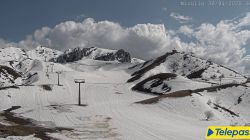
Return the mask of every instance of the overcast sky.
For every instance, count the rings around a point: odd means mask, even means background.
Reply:
[[[105,48],[118,49],[124,49],[130,52],[135,57],[146,59],[156,57],[169,50],[176,49],[181,51],[192,52],[206,59],[210,58],[218,63],[242,70],[247,69],[248,71],[250,65],[249,61],[250,57],[246,55],[250,53],[249,45],[250,33],[250,0],[241,0],[237,1],[225,0],[145,0],[39,0],[0,0],[0,47],[6,47],[11,45],[16,47],[31,48],[41,45],[62,50],[67,48],[97,46]]]

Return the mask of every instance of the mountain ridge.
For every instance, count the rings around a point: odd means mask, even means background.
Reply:
[[[167,85],[173,81],[177,81],[172,79],[159,77],[159,75],[164,75],[164,73],[171,73],[179,76],[176,76],[177,80],[180,78],[189,79],[190,83],[197,81],[214,84],[231,83],[239,82],[237,83],[245,82],[248,78],[231,69],[221,65],[215,63],[210,60],[205,60],[195,56],[193,54],[189,54],[182,52],[178,52],[174,49],[172,52],[168,52],[161,56],[143,63],[135,65],[129,68],[131,72],[131,78],[126,82],[133,82],[136,84],[131,89],[134,90],[150,93],[157,94],[165,94],[166,92],[165,87],[168,87],[169,91],[171,90],[171,86]],[[157,90],[158,92],[153,91]],[[182,83],[185,84],[187,83]]]
[[[123,49],[115,50],[106,49],[94,47],[84,48],[76,47],[78,48],[69,49],[67,50],[62,54],[56,58],[49,60],[51,61],[59,63],[64,63],[77,61],[82,59],[83,58],[89,58],[94,60],[109,61],[117,61],[123,63],[127,62],[130,63],[131,63],[131,57],[129,53],[124,51]]]

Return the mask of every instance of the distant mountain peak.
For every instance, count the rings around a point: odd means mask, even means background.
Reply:
[[[115,61],[123,63],[126,62],[131,62],[131,58],[130,54],[122,49],[118,50],[114,50],[101,48],[96,47],[82,48],[79,47],[75,48],[66,50],[63,54],[52,60],[50,60],[56,62],[61,63],[72,62],[80,60],[83,58],[94,59],[92,60],[110,61]]]
[[[40,45],[41,46],[39,46],[34,49],[27,52],[27,56],[28,54],[29,58],[34,59],[45,61],[47,61],[51,59],[53,59],[57,57],[62,54],[63,54],[62,52],[54,49],[45,47]]]
[[[133,72],[131,76],[132,76],[128,81],[128,82],[132,82],[138,80],[140,80],[142,77],[145,78],[149,75],[153,75],[161,73],[174,73],[181,76],[185,77],[189,79],[198,79],[205,82],[218,83],[219,83],[222,78],[222,82],[231,82],[235,79],[239,81],[246,80],[246,77],[245,77],[239,73],[224,66],[216,64],[210,60],[205,60],[195,56],[193,54],[189,54],[182,52],[178,52],[175,50],[171,51],[173,52],[168,52],[158,58],[147,61],[141,64],[136,65],[130,68]]]

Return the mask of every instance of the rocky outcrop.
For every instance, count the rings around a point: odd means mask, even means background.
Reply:
[[[8,66],[0,65],[0,87],[11,86],[15,84],[15,81],[16,79],[21,77],[21,73],[20,73],[9,67]]]
[[[129,53],[121,49],[119,50],[111,50],[99,48],[94,47],[86,48],[81,48],[77,47],[79,48],[70,49],[64,52],[63,54],[56,58],[49,61],[53,61],[58,63],[62,63],[71,62],[77,61],[85,57],[88,58],[96,60],[109,61],[117,61],[122,63],[127,62],[131,62],[131,57]]]
[[[110,61],[118,61],[122,63],[127,62],[131,62],[131,58],[129,53],[124,51],[125,50],[121,49],[119,50],[114,53],[107,53],[107,54],[95,57],[95,60]]]

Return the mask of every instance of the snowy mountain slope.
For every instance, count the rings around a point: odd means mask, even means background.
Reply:
[[[145,61],[141,59],[136,58],[132,58],[131,61],[131,63],[136,64],[144,63]]]
[[[8,61],[17,61],[21,60],[25,58],[27,58],[27,54],[26,54],[25,50],[24,50],[20,48],[13,47],[10,47],[6,48],[1,48],[0,51],[0,56],[1,60],[0,58],[1,63]]]
[[[2,48],[0,51],[0,81],[1,85],[0,86],[1,88],[6,87],[17,85],[22,85],[24,82],[25,84],[25,79],[27,79],[28,69],[29,65],[33,62],[32,61],[28,56],[25,50],[24,50],[20,48],[11,47],[7,48]]]
[[[39,79],[33,86],[20,87],[18,90],[12,89],[1,91],[0,98],[0,107],[2,111],[12,106],[18,105],[22,107],[14,111],[17,115],[26,118],[31,118],[44,127],[51,127],[58,126],[62,127],[73,128],[73,131],[56,132],[49,135],[55,138],[64,139],[136,139],[150,140],[159,139],[202,139],[206,126],[213,123],[211,122],[202,122],[199,120],[203,116],[199,116],[200,118],[196,119],[192,116],[186,117],[179,115],[174,112],[168,113],[168,110],[155,106],[144,106],[132,103],[140,100],[149,98],[153,96],[138,93],[128,90],[132,83],[126,83],[127,78],[129,78],[129,74],[125,72],[122,68],[119,70],[114,66],[115,70],[105,70],[81,72],[82,71],[69,70],[67,67],[60,64],[55,64],[55,70],[60,70],[64,71],[61,76],[61,84],[64,86],[56,86],[57,75],[54,73],[50,73],[48,78],[45,73],[46,69],[43,67],[42,71],[38,71]],[[83,77],[86,81],[86,84],[82,85],[82,103],[89,105],[85,107],[76,106],[78,95],[78,85],[74,83],[74,79],[78,79]],[[50,91],[44,90],[41,85],[45,84],[49,85],[53,89]],[[178,130],[182,129],[184,135],[178,135]],[[196,130],[198,131],[189,131],[189,129]],[[180,128],[185,125],[189,127]],[[43,62],[42,66],[48,63]]]
[[[209,87],[210,85],[209,83],[205,83],[191,80],[182,76],[179,76],[175,74],[171,73],[161,73],[154,75],[147,78],[141,81],[133,86],[132,89],[133,90],[146,93],[151,93],[155,95],[159,95],[166,94],[170,92],[172,92],[180,90],[190,90],[195,89],[199,87],[200,88]]]
[[[249,115],[244,110],[248,106],[250,89],[246,88],[246,95],[240,96],[244,91],[244,87],[234,87],[221,90],[217,92],[201,92],[202,96],[197,94],[180,98],[168,98],[160,100],[159,103],[148,105],[134,104],[134,102],[150,98],[154,96],[131,91],[130,88],[134,84],[126,82],[130,75],[125,71],[128,66],[123,67],[124,64],[117,65],[115,62],[105,66],[97,60],[93,66],[85,66],[80,64],[84,63],[92,64],[94,60],[82,60],[74,63],[78,63],[80,67],[70,66],[72,63],[63,65],[58,63],[54,63],[54,71],[64,71],[60,76],[62,86],[57,86],[57,74],[50,71],[48,76],[46,76],[46,66],[51,62],[40,62],[43,67],[37,70],[39,79],[30,86],[21,87],[17,89],[0,90],[0,109],[5,110],[12,106],[18,105],[22,108],[13,111],[16,115],[35,120],[40,126],[49,127],[63,127],[72,128],[72,131],[54,132],[48,135],[54,138],[63,139],[123,139],[139,139],[147,140],[166,139],[177,140],[181,139],[190,140],[199,140],[204,138],[207,125],[228,125],[237,123],[244,124],[250,121]],[[74,79],[79,79],[84,78],[87,82],[81,86],[82,96],[82,103],[88,105],[84,107],[77,106],[78,94],[78,85],[74,83]],[[210,99],[212,103],[217,103],[218,96],[220,99],[220,105],[237,113],[241,117],[232,117],[228,112],[221,109],[213,109],[213,106],[207,104]],[[210,120],[206,122],[204,114],[207,110],[212,111],[215,116]],[[182,88],[178,85],[179,81],[174,82],[176,92]],[[237,102],[239,96],[243,98],[240,104],[233,106],[232,105]],[[49,85],[52,90],[47,90],[43,89],[43,85]],[[194,85],[190,85],[190,88],[197,86],[199,82]],[[191,81],[185,77],[184,81]],[[178,134],[182,130],[182,135]],[[101,67],[96,68],[97,64]]]
[[[19,72],[24,73],[29,69],[30,65],[35,59],[44,61],[43,57],[53,53],[54,50],[48,48],[42,47],[37,47],[36,49],[28,51],[26,51],[20,48],[10,47],[8,48],[4,48],[0,49],[0,64],[3,65],[7,66]],[[38,51],[40,50],[41,52]]]
[[[94,63],[102,63],[102,66],[107,65],[107,63],[128,62],[132,61],[131,60],[129,53],[126,52],[122,50],[113,50],[91,47],[93,48],[77,48],[65,51],[65,53],[49,48],[44,47],[42,46],[38,46],[37,48],[27,51],[24,50],[20,48],[11,47],[7,48],[4,48],[0,50],[0,64],[7,67],[12,69],[17,73],[19,73],[22,78],[21,82],[17,83],[19,84],[31,84],[36,81],[38,77],[37,77],[36,73],[37,71],[41,71],[42,67],[41,63],[44,61],[51,61],[55,60],[66,61],[70,61],[70,62],[83,59],[81,58],[83,57],[89,60],[92,64],[90,65],[94,65]],[[10,83],[7,78],[3,78],[1,83]],[[15,84],[17,84],[14,82],[10,82],[14,85]],[[141,60],[137,59],[134,61],[139,61]],[[44,67],[50,67],[52,66],[42,66]],[[63,57],[63,60],[59,59]],[[97,60],[96,62],[91,60]],[[4,82],[4,79],[8,81]],[[3,87],[6,84],[2,84]],[[11,79],[11,81],[15,80]],[[105,61],[107,62],[102,62]],[[49,64],[50,65],[53,63]],[[97,66],[98,67],[101,65]]]
[[[42,71],[42,68],[41,61],[37,60],[24,59],[23,61],[19,62],[15,62],[11,64],[11,67],[4,65],[0,65],[0,79],[1,83],[0,87],[2,88],[10,86],[25,85],[29,85],[38,80],[37,73],[37,71]]]
[[[155,140],[164,139],[177,140],[181,139],[190,140],[199,140],[204,139],[206,128],[210,125],[247,125],[250,121],[248,110],[250,106],[250,93],[249,84],[233,86],[214,90],[196,90],[202,88],[212,87],[211,81],[217,83],[216,78],[211,80],[210,76],[215,74],[219,75],[223,73],[226,77],[231,74],[236,74],[236,80],[240,77],[237,73],[228,69],[213,63],[188,55],[190,62],[183,59],[185,54],[176,52],[172,52],[159,58],[135,65],[130,63],[121,63],[117,61],[111,61],[93,60],[92,55],[87,56],[83,59],[65,64],[50,62],[46,62],[42,59],[35,59],[27,58],[20,61],[13,61],[9,66],[16,72],[21,73],[21,82],[26,86],[18,86],[18,89],[13,88],[0,90],[0,125],[6,127],[1,127],[0,130],[4,130],[8,126],[15,126],[11,120],[6,121],[3,111],[19,106],[20,108],[11,111],[16,118],[18,116],[21,124],[23,119],[32,120],[33,124],[29,127],[29,125],[18,125],[21,130],[36,128],[38,126],[42,128],[50,128],[55,130],[45,134],[47,137],[65,140],[84,139],[92,140],[96,139],[107,140],[115,140],[119,139],[124,140],[130,139],[143,140]],[[141,94],[140,92],[170,93],[161,96],[165,96],[174,92],[178,93],[183,89],[188,91],[193,89],[198,92],[181,96],[175,96],[163,98],[153,104],[138,104],[134,102],[150,99],[154,97],[161,97],[150,94]],[[22,132],[0,134],[0,139],[36,139],[34,138],[43,139],[36,134],[43,130],[41,129],[33,133],[26,131],[25,136]],[[78,85],[73,81],[76,79],[85,79],[86,83],[81,84],[81,102],[87,106],[78,106]],[[141,91],[131,90],[136,84],[140,87],[151,91]],[[205,112],[209,111],[213,113],[213,117],[206,121]],[[57,71],[61,71],[60,78],[60,86],[57,85]],[[132,72],[134,77],[139,75],[138,79],[134,78],[133,82],[127,82],[131,77]],[[232,82],[232,80],[224,80],[222,84]],[[68,128],[65,130],[57,130],[57,127]],[[171,65],[177,61],[181,66]],[[206,68],[201,74],[196,71]],[[194,69],[198,64],[201,68]],[[12,132],[17,129],[11,129],[8,131]],[[198,79],[193,77],[198,75]],[[100,53],[93,54],[93,56]]]
[[[148,75],[152,75],[163,72],[175,73],[179,75],[184,76],[190,79],[197,79],[209,82],[217,83],[221,76],[222,82],[222,83],[229,82],[235,80],[239,82],[246,80],[246,77],[242,76],[241,74],[223,66],[216,64],[209,60],[204,60],[189,54],[182,53],[174,51],[173,52],[169,52],[164,55],[157,58],[153,60],[146,61],[146,62],[139,65],[137,65],[131,68],[131,69],[135,71],[133,72],[132,77],[129,81],[134,81],[139,79],[143,76]]]
[[[60,63],[72,62],[80,60],[83,58],[98,60],[105,61],[117,61],[122,63],[125,62],[131,62],[131,58],[129,53],[121,49],[122,50],[112,50],[100,48],[95,47],[85,48],[81,48],[77,47],[79,48],[70,49],[65,51],[64,54],[63,54],[56,58],[51,60],[52,61]]]
[[[20,81],[21,76],[22,75],[11,68],[6,66],[0,65],[0,88],[3,87],[11,86],[15,84],[16,82]]]
[[[12,66],[14,63],[18,63],[18,62],[28,58],[28,57],[25,50],[24,50],[20,48],[13,47],[10,47],[6,48],[0,48],[0,65],[4,65],[12,68],[14,67]]]
[[[161,105],[167,106],[171,106],[181,100],[180,105],[176,106],[175,106],[174,110],[176,113],[178,112],[186,116],[189,114],[185,110],[185,109],[178,108],[178,106],[182,105],[182,108],[184,104],[185,108],[189,108],[197,106],[203,106],[203,111],[196,112],[201,115],[199,116],[203,115],[205,119],[205,112],[209,111],[212,115],[211,119],[214,120],[219,120],[223,122],[224,121],[229,125],[249,125],[250,119],[249,114],[246,109],[250,107],[249,100],[250,102],[249,93],[250,95],[250,90],[248,86],[244,85],[238,85],[240,86],[235,86],[217,90],[213,91],[204,91],[191,94],[182,94],[181,96],[181,92],[172,92],[176,94],[177,95],[167,96],[173,93],[152,98],[145,100],[137,102],[140,103],[145,103],[149,104],[153,103],[158,106]],[[189,103],[191,105],[186,105],[185,104],[185,102]],[[175,103],[171,102],[173,101],[177,102]],[[157,100],[155,99],[160,98]]]
[[[43,61],[47,61],[55,58],[62,54],[63,54],[63,52],[53,49],[44,47],[42,46],[38,46],[38,47],[32,50],[28,51],[27,52],[28,57],[32,59],[42,60]]]
[[[141,64],[138,64],[134,66],[129,68],[131,73],[132,71],[131,77],[127,82],[134,82],[140,84],[131,89],[136,89],[140,91],[151,88],[163,88],[159,85],[165,84],[166,87],[168,82],[169,84],[169,79],[164,79],[154,78],[154,76],[163,73],[170,73],[177,74],[179,78],[183,79],[185,77],[190,79],[186,85],[193,83],[195,86],[195,81],[200,81],[206,83],[215,84],[232,83],[239,82],[237,83],[246,82],[247,78],[236,72],[230,69],[220,65],[216,64],[209,60],[204,60],[189,54],[182,53],[174,51],[167,53],[164,55],[152,60],[147,61]],[[161,91],[156,92],[161,94],[165,92],[165,90],[161,90]],[[169,91],[171,90],[171,87],[168,87]],[[186,84],[183,83],[183,88]],[[139,89],[136,87],[141,87]],[[180,80],[178,81],[184,81]]]

